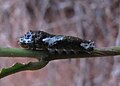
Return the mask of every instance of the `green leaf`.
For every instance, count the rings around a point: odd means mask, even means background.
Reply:
[[[12,66],[8,68],[4,68],[0,70],[0,79],[4,77],[18,72],[26,70],[37,70],[42,68],[48,64],[48,62],[43,60],[38,61],[40,62],[30,62],[27,64],[25,64],[17,63]]]

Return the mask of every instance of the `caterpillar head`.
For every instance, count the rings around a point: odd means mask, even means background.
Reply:
[[[31,31],[31,30],[25,34],[21,37],[19,38],[18,43],[19,45],[20,43],[20,46],[26,49],[33,49],[40,48],[38,49],[43,48],[45,47],[43,42],[42,39],[43,39],[50,35],[50,34],[47,33],[42,31]]]
[[[28,32],[21,37],[19,38],[18,43],[19,43],[21,47],[28,49],[33,42],[33,33],[34,32],[30,31]]]

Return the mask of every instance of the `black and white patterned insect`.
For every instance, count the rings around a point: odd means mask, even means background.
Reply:
[[[89,52],[93,51],[94,47],[94,42],[89,40],[84,40],[77,37],[68,36],[60,35],[55,35],[51,34],[41,31],[30,31],[28,32],[19,39],[18,42],[20,45],[22,47],[26,49],[37,50],[49,50],[50,52],[53,51],[60,51],[58,50],[62,51],[61,50],[66,52],[67,54],[67,51],[71,51],[75,52],[76,51],[85,52]]]

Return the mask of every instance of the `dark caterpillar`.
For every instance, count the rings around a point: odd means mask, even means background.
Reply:
[[[30,31],[26,33],[26,34],[21,37],[20,38],[18,42],[20,45],[22,47],[26,49],[37,50],[47,50],[51,53],[58,52],[58,54],[60,50],[60,52],[63,51],[63,53],[73,52],[74,53],[78,51],[81,52],[88,52],[88,53],[92,51],[93,51],[94,47],[94,42],[89,40],[89,41],[81,39],[77,37],[68,36],[60,35],[55,35],[51,34],[41,31]]]

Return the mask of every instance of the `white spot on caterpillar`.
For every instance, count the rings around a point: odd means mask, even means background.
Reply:
[[[84,42],[86,43],[81,43],[80,46],[84,47],[86,50],[90,48],[93,48],[94,46],[94,42],[91,42],[90,39],[88,43]]]
[[[32,33],[31,32],[27,32],[26,34],[19,39],[19,43],[31,43],[32,39]]]
[[[55,44],[59,41],[63,40],[64,36],[56,36],[52,37],[48,37],[41,40],[46,43],[50,46],[54,45]]]

